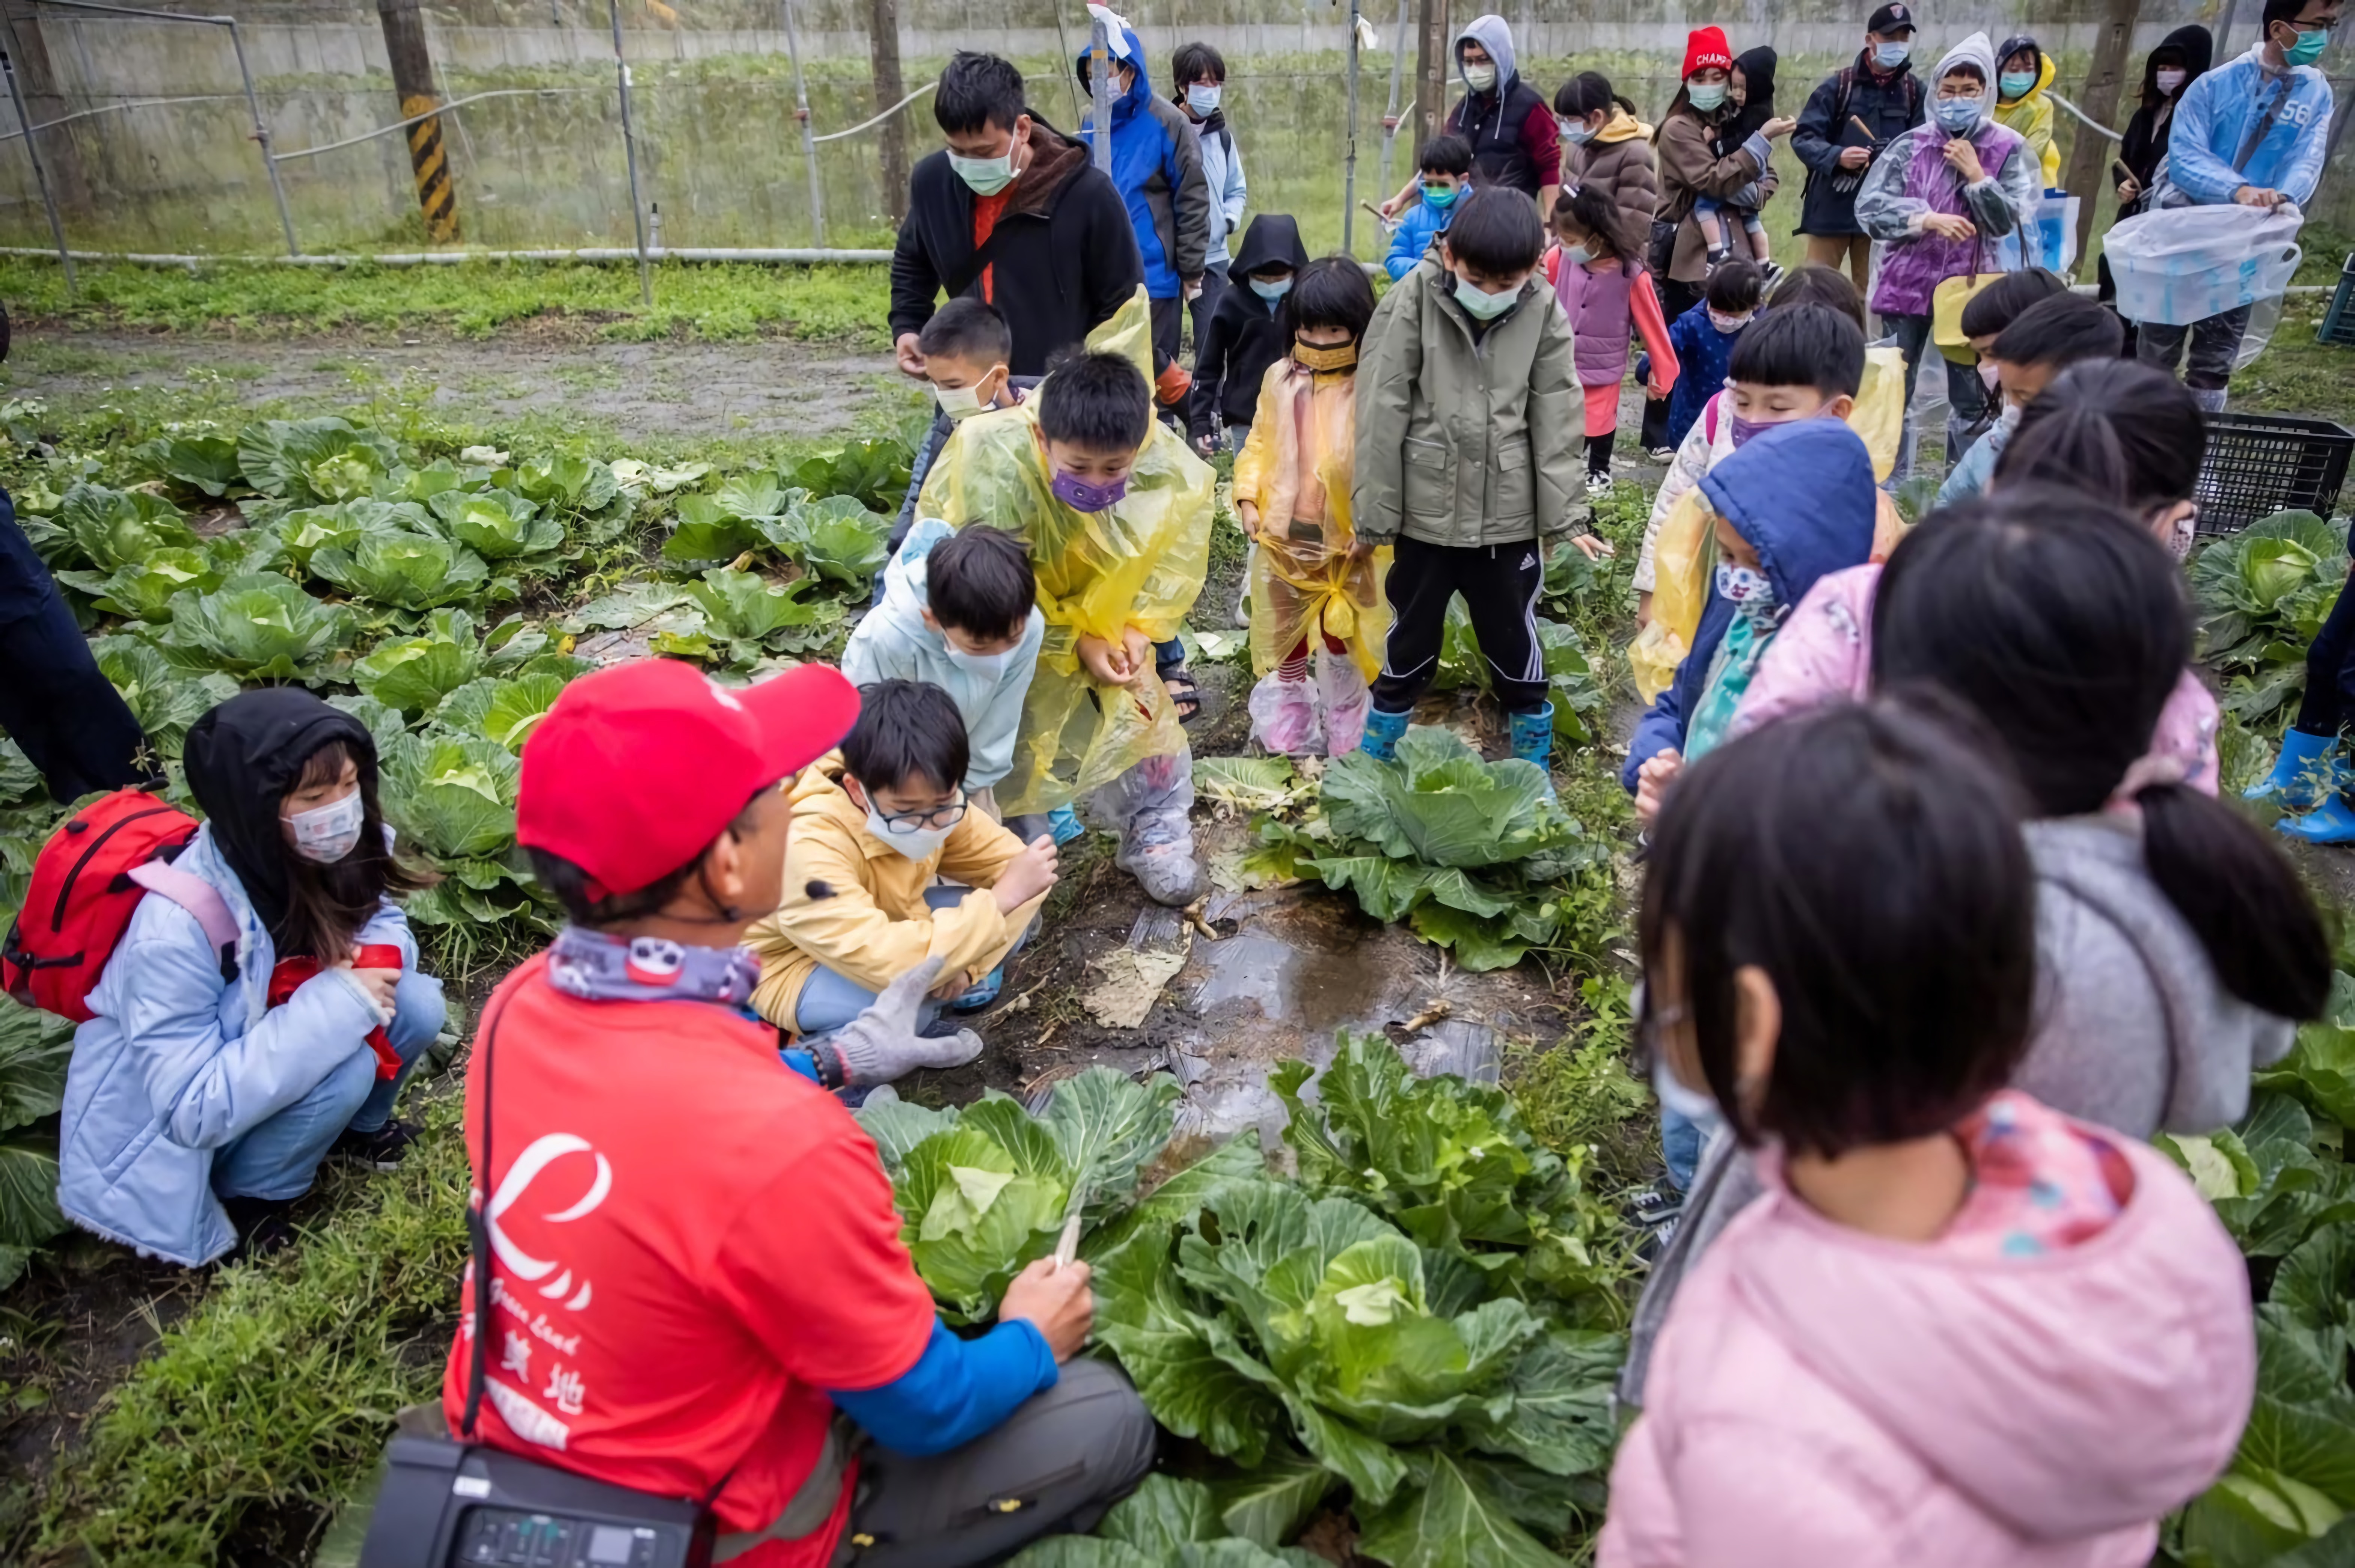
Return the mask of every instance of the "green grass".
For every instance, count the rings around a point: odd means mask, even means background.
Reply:
[[[199,1305],[164,1337],[160,1349],[101,1401],[71,1460],[57,1468],[37,1520],[0,1557],[34,1565],[89,1561],[121,1568],[214,1563],[240,1527],[296,1537],[269,1542],[270,1555],[303,1553],[310,1522],[366,1488],[400,1407],[437,1398],[465,1249],[464,1216],[467,1180],[458,1096],[442,1093],[427,1104],[424,1136],[398,1175],[331,1175],[297,1216],[306,1232],[297,1244],[264,1263],[228,1265],[213,1276]]]
[[[30,257],[0,257],[0,293],[14,315],[71,325],[280,337],[343,331],[381,333],[430,331],[473,338],[531,326],[560,335],[642,341],[679,336],[727,342],[780,336],[875,349],[887,346],[888,277],[883,265],[795,267],[666,263],[654,270],[655,305],[643,304],[634,266],[484,261],[452,266],[315,268],[221,262],[197,271],[95,263],[78,267],[79,298],[69,298],[56,263]]]
[[[2271,340],[2258,360],[2233,377],[2229,407],[2243,411],[2270,411],[2323,416],[2345,422],[2355,410],[2355,347],[2322,345],[2315,336],[2329,302],[2328,296],[2295,296],[2287,302]]]

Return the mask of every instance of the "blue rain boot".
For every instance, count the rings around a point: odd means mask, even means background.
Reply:
[[[1376,708],[1368,712],[1360,750],[1366,754],[1382,762],[1395,762],[1397,744],[1407,730],[1411,717],[1411,712],[1391,712]]]
[[[1053,809],[1049,815],[1048,824],[1050,832],[1056,845],[1060,848],[1085,835],[1085,829],[1072,806],[1067,805]]]
[[[2318,845],[2355,844],[2355,808],[2351,810],[2344,795],[2334,794],[2319,808],[2306,816],[2282,818],[2275,826],[2287,836]]]
[[[2313,734],[2292,728],[2285,732],[2274,768],[2264,780],[2243,792],[2246,799],[2275,797],[2285,810],[2296,814],[2314,811],[2332,789],[2345,783],[2344,768],[2336,756],[2339,736]]]
[[[1509,714],[1509,731],[1512,752],[1515,757],[1534,763],[1547,777],[1547,794],[1551,798],[1555,793],[1550,775],[1550,759],[1553,737],[1552,723],[1554,710],[1551,703],[1545,703],[1536,712]]]
[[[1001,964],[981,980],[958,996],[950,1005],[950,1011],[958,1014],[967,1014],[979,1011],[994,1004],[1001,994],[1004,978],[1004,967]]]

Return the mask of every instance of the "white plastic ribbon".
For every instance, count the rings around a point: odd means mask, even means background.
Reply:
[[[1125,60],[1130,58],[1131,50],[1127,40],[1130,27],[1126,20],[1105,5],[1090,1],[1086,8],[1092,19],[1103,22],[1106,27],[1109,48],[1115,59]]]

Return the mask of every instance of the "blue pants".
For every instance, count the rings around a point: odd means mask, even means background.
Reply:
[[[379,1131],[389,1119],[398,1093],[441,1029],[446,1013],[441,983],[431,976],[405,970],[395,993],[395,1017],[387,1029],[388,1039],[404,1064],[401,1073],[390,1082],[377,1079],[378,1057],[363,1045],[341,1061],[308,1094],[219,1149],[211,1167],[211,1184],[217,1196],[289,1200],[306,1192],[329,1148],[345,1131]]]
[[[878,993],[822,965],[807,980],[794,1007],[798,1034],[805,1040],[826,1035],[848,1024],[876,1001]],[[925,901],[931,909],[947,909],[958,904],[973,890],[960,886],[935,886],[925,890]],[[915,1027],[920,1031],[938,1019],[946,1003],[928,996],[920,1006]],[[1023,949],[1035,929],[1035,923],[1019,937],[1008,957]]]
[[[1715,1130],[1714,1119],[1702,1123],[1687,1117],[1669,1106],[1662,1105],[1661,1132],[1663,1153],[1670,1181],[1680,1194],[1690,1189],[1703,1147]]]

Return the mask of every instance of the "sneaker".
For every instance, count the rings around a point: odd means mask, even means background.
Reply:
[[[1660,464],[1668,464],[1673,462],[1677,454],[1675,448],[1664,446],[1647,450],[1645,455],[1648,461]]]
[[[368,1132],[347,1128],[331,1147],[328,1157],[382,1173],[400,1170],[418,1136],[413,1126],[396,1121],[389,1121],[384,1127]]]
[[[1608,473],[1590,472],[1586,477],[1585,484],[1586,493],[1591,498],[1599,497],[1608,494],[1614,484]]]
[[[243,1196],[223,1198],[222,1205],[240,1238],[238,1248],[225,1261],[250,1261],[264,1258],[283,1249],[297,1238],[290,1218],[293,1200],[270,1200]]]
[[[977,1012],[994,1004],[1001,993],[1004,980],[1004,969],[1002,964],[951,1002],[949,1010],[959,1015]]]

